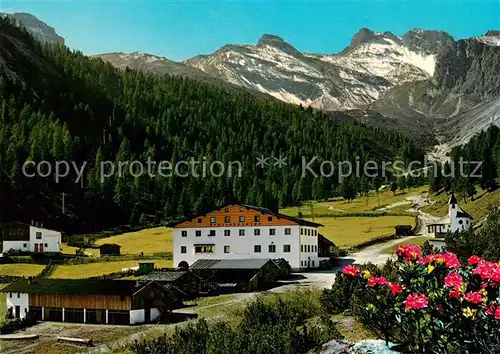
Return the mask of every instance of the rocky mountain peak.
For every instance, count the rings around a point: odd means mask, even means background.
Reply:
[[[500,30],[490,30],[484,35],[487,36],[493,36],[497,37],[496,36],[500,37]]]
[[[382,36],[367,28],[361,28],[353,37],[351,41],[351,47],[355,47],[360,45],[366,43],[372,42],[380,40]]]
[[[268,46],[273,47],[291,55],[301,55],[301,53],[294,47],[278,36],[269,34],[262,35],[257,44],[257,47],[261,47]]]
[[[287,43],[280,37],[275,35],[269,34],[265,34],[263,35],[262,35],[257,44],[257,46],[261,46],[268,45],[273,46],[285,44]]]
[[[13,19],[19,24],[25,27],[31,34],[33,36],[39,40],[44,42],[61,44],[64,45],[65,41],[63,37],[59,36],[56,32],[54,28],[48,25],[33,15],[28,13],[14,13],[12,14],[0,13],[0,16],[4,17],[8,17]]]
[[[405,34],[402,38],[402,43],[409,49],[417,52],[421,52],[427,54],[436,54],[454,46],[455,42],[454,38],[446,32],[442,31],[415,29]]]

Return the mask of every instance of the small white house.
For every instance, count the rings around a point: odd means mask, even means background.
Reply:
[[[444,234],[449,232],[453,233],[466,231],[471,228],[473,219],[471,215],[470,215],[458,206],[457,200],[453,192],[450,197],[449,203],[448,216],[441,220],[436,223],[428,225],[428,233],[436,237]]]
[[[47,229],[40,226],[36,226],[18,222],[13,222],[2,225],[2,240],[3,252],[6,252],[10,250],[18,250],[24,252],[47,253],[57,253],[61,252],[61,232]]]

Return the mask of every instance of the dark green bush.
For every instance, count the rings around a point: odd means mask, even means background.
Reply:
[[[28,313],[26,317],[22,319],[9,319],[1,326],[0,327],[0,334],[9,334],[14,332],[34,325],[37,323],[36,319],[34,315],[30,313]]]
[[[232,327],[227,322],[219,322],[209,326],[206,321],[202,319],[195,324],[189,324],[181,329],[178,326],[172,335],[166,334],[158,338],[151,340],[136,341],[132,348],[136,352],[140,354],[228,354],[241,353],[264,354],[302,354],[329,340],[342,338],[334,323],[328,316],[321,316],[321,307],[313,302],[307,292],[300,292],[296,295],[288,294],[279,297],[275,300],[265,301],[261,298],[251,302],[243,311],[237,324]]]

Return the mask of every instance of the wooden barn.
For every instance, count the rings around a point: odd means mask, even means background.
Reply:
[[[256,291],[268,288],[274,284],[280,275],[280,270],[276,263],[270,259],[227,259],[223,260],[209,259],[203,259],[195,262],[189,269],[209,283],[215,284],[218,288],[220,292],[225,292]]]
[[[120,256],[121,252],[120,253],[121,246],[118,244],[104,244],[99,246],[100,255],[103,256]]]
[[[202,287],[202,279],[197,275],[190,271],[178,270],[157,270],[146,275],[141,276],[138,280],[142,283],[145,283],[153,281],[162,284],[162,285],[175,287],[184,293],[186,298],[190,299],[195,298],[199,295],[200,290]]]
[[[81,323],[129,325],[154,321],[177,307],[180,299],[177,293],[154,281],[143,284],[130,280],[81,280],[32,278],[20,280],[0,290],[6,294],[7,310],[11,317],[24,318],[28,313],[32,313],[40,320]]]

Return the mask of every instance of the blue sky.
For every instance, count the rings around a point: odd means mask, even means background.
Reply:
[[[164,56],[174,60],[182,60],[200,54],[209,54],[225,44],[232,43],[254,44],[263,33],[279,35],[302,51],[320,53],[336,53],[348,45],[352,36],[362,27],[367,27],[375,31],[389,31],[400,35],[414,28],[446,30],[457,39],[485,33],[489,29],[500,29],[500,0],[449,1],[443,0],[406,1],[402,0],[382,0],[276,1],[196,1],[144,0],[140,1],[124,0],[77,0],[65,1],[61,0],[43,1],[0,0],[0,12],[30,12],[55,28],[57,32],[65,38],[68,46],[90,54],[119,51],[127,52],[142,51]]]

